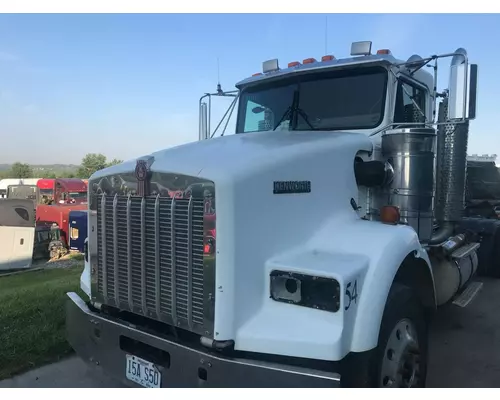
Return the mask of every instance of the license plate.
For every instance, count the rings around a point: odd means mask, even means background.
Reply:
[[[142,386],[149,388],[161,388],[161,374],[157,367],[153,363],[132,355],[126,354],[126,378]]]

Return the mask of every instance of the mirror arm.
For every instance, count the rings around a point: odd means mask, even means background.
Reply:
[[[438,56],[434,55],[423,61],[425,62],[420,61],[420,65],[418,65],[415,69],[410,72],[410,76],[412,76],[419,70],[425,66],[430,62],[433,60],[437,60]]]

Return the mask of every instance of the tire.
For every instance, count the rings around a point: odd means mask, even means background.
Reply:
[[[353,354],[347,357],[342,367],[341,374],[341,386],[346,387],[425,387],[427,371],[428,349],[428,324],[424,309],[411,288],[402,284],[394,282],[390,290],[384,311],[379,334],[378,345],[375,349],[363,354]]]

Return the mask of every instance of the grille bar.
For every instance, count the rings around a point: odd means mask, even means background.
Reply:
[[[160,290],[161,286],[160,275],[160,248],[159,244],[160,238],[160,221],[159,217],[160,211],[159,212],[160,201],[160,197],[158,194],[155,200],[154,212],[155,226],[155,308],[157,315],[160,315]]]
[[[114,293],[118,303],[119,303],[119,297],[118,276],[118,249],[117,226],[117,203],[118,199],[116,193],[113,200],[113,248],[114,270]]]
[[[131,235],[131,196],[128,196],[127,201],[127,208],[126,212],[127,218],[127,274],[127,285],[129,308],[133,311],[134,305],[132,294],[132,258]]]
[[[171,286],[172,316],[174,324],[177,324],[177,314],[176,277],[176,265],[175,242],[176,238],[175,225],[175,208],[176,200],[174,196],[171,201],[171,280],[172,284]]]
[[[141,251],[141,302],[142,308],[145,312],[147,311],[146,296],[146,263],[145,250],[144,252],[146,241],[145,232],[146,224],[145,217],[146,199],[142,197],[141,204]]]
[[[106,229],[106,221],[104,217],[106,214],[106,196],[105,192],[102,196],[102,208],[101,210],[103,218],[102,219],[101,231],[102,237],[101,244],[102,242],[102,251],[101,249],[103,255],[102,260],[103,260],[101,268],[102,268],[103,282],[103,294],[106,299],[108,297],[107,284],[108,281],[107,276],[107,252]]]
[[[188,300],[187,311],[188,326],[192,329],[192,244],[193,240],[192,235],[192,225],[188,223],[187,237],[188,253],[187,270],[188,268],[187,292],[188,292],[187,296]],[[193,202],[191,197],[188,204],[188,220],[192,222],[193,216]]]

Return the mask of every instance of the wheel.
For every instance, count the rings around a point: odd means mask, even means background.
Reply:
[[[393,387],[400,388],[425,387],[427,371],[428,333],[428,326],[424,309],[410,287],[398,283],[394,283],[389,293],[382,320],[377,348],[363,355],[355,355],[346,362],[341,375],[342,387]]]

